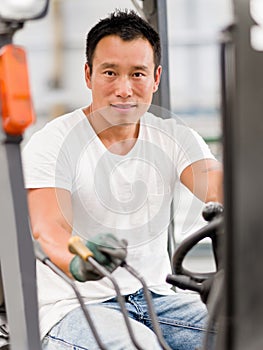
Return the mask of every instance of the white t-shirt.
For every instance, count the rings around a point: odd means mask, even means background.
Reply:
[[[170,218],[170,205],[181,173],[186,167],[197,160],[214,157],[203,140],[196,132],[172,119],[161,119],[147,112],[141,119],[139,135],[135,144],[128,154],[122,156],[111,153],[98,138],[82,110],[78,110],[55,119],[33,135],[23,150],[23,168],[26,188],[42,188],[49,187],[66,189],[71,193],[73,212],[73,235],[78,235],[86,240],[98,233],[112,233],[120,239],[125,238],[128,242],[127,262],[135,268],[144,277],[149,289],[160,294],[172,294],[171,287],[165,281],[167,274],[171,272],[169,258],[167,251],[167,230]],[[78,305],[74,292],[66,283],[46,266],[38,262],[37,266],[38,292],[40,312],[40,328],[42,337],[67,313]],[[85,302],[99,302],[115,296],[115,291],[111,283],[106,277],[99,281],[91,281],[83,283],[76,282]],[[113,274],[119,284],[122,294],[130,294],[141,288],[140,283],[125,270],[119,267]]]

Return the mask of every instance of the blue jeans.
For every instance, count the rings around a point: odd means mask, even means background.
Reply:
[[[164,339],[173,350],[193,350],[200,349],[202,345],[202,340],[205,332],[207,312],[205,305],[201,302],[199,296],[191,293],[175,293],[174,295],[164,296],[151,293],[155,311],[157,315]],[[76,308],[68,314],[56,325],[51,330],[43,340],[43,350],[64,350],[69,349],[80,350],[100,350],[89,328],[80,308]],[[136,349],[133,345],[128,334],[120,308],[116,298],[112,299],[98,305],[88,305],[94,323],[104,345],[106,349],[115,350],[127,350]],[[142,289],[126,297],[126,305],[135,337],[142,349],[149,350],[160,350],[161,348],[153,331],[146,301]]]

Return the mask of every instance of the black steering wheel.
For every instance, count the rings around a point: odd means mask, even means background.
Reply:
[[[167,282],[182,289],[187,289],[199,292],[203,302],[207,303],[207,300],[215,274],[221,269],[221,262],[218,243],[223,230],[223,207],[220,203],[214,202],[208,202],[204,208],[202,214],[205,220],[209,223],[188,237],[179,245],[174,254],[172,259],[173,275],[169,274],[166,279]],[[205,238],[210,238],[212,242],[213,253],[216,267],[216,272],[199,273],[188,270],[182,265],[186,256],[197,243],[198,243]]]

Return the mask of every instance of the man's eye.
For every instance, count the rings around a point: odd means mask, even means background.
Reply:
[[[144,74],[140,72],[138,72],[134,73],[134,76],[137,77],[143,77],[144,75]]]
[[[112,71],[106,71],[103,73],[107,76],[113,76],[116,74]]]

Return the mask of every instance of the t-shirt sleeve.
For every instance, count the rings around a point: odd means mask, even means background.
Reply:
[[[215,159],[215,157],[212,153],[210,149],[203,139],[197,132],[190,128],[186,126],[182,125],[177,125],[175,138],[177,144],[175,158],[175,162],[177,169],[178,176],[180,177],[181,174],[186,167],[195,162],[204,159]]]
[[[25,187],[28,188],[40,188],[53,187],[62,188],[71,191],[72,185],[72,181],[71,170],[67,154],[67,146],[58,130],[49,130],[47,127],[33,134],[33,135],[23,148],[22,153],[22,158]]]

